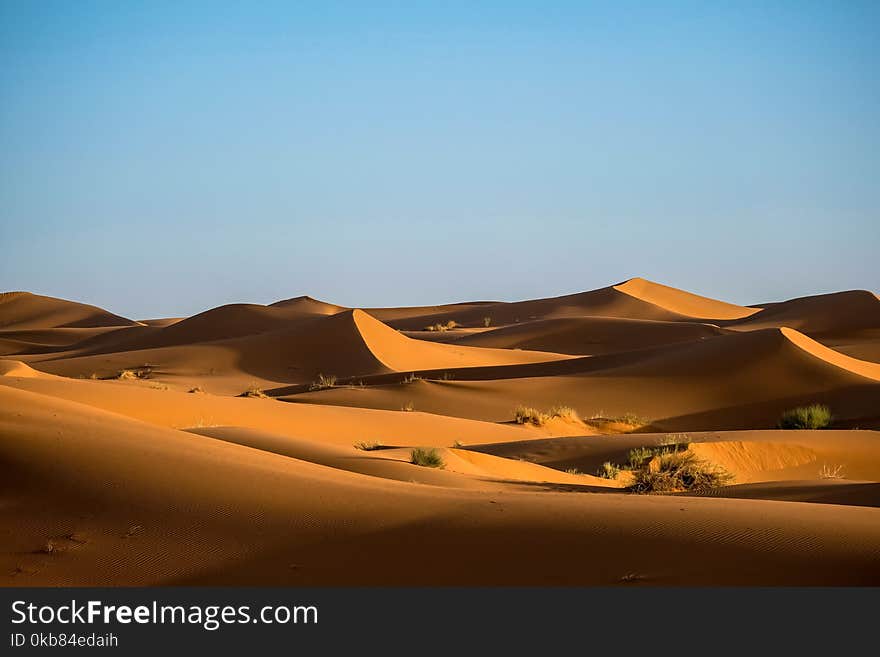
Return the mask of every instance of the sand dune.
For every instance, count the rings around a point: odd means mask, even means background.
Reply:
[[[577,495],[571,492],[486,491],[421,485],[354,473],[211,438],[155,427],[45,396],[0,388],[0,444],[11,503],[0,508],[4,526],[16,526],[2,555],[5,584],[172,584],[176,583],[337,584],[612,584],[635,575],[646,584],[746,583],[779,584],[877,584],[876,546],[880,541],[878,509],[755,500]],[[57,547],[49,554],[43,548],[49,540]],[[522,564],[536,562],[542,568],[522,568]]]
[[[290,401],[393,409],[411,401],[419,410],[489,421],[511,420],[514,406],[524,404],[546,408],[560,404],[571,406],[584,416],[634,414],[646,418],[653,426],[670,430],[727,429],[774,426],[781,412],[798,404],[821,402],[829,403],[840,420],[863,426],[877,425],[880,390],[876,376],[876,364],[855,360],[832,351],[795,331],[767,329],[624,353],[517,368],[515,375],[504,368],[487,368],[473,374],[483,380],[467,381],[468,371],[455,371],[455,380],[426,382],[418,386],[382,385],[361,390],[338,389],[284,396]]]
[[[35,370],[24,363],[20,361],[5,359],[0,359],[0,377],[10,377],[33,378],[49,379],[56,378],[51,375]]]
[[[464,326],[483,326],[485,317],[489,319],[492,325],[508,325],[531,320],[586,316],[595,316],[663,321],[728,320],[743,318],[758,312],[756,308],[748,308],[710,299],[634,277],[617,285],[590,291],[550,298],[509,303],[485,303],[474,306],[460,304],[414,316],[403,313],[397,316],[388,313],[376,315],[393,327],[411,330],[447,321],[451,319]]]
[[[597,290],[522,302],[474,302],[406,308],[351,309],[303,296],[265,305],[232,303],[190,317],[132,321],[92,306],[19,292],[0,296],[0,402],[0,576],[0,585],[266,584],[279,585],[744,585],[880,585],[880,433],[880,333],[879,299],[869,292],[845,292],[744,308],[637,278]],[[672,442],[686,443],[689,455],[730,472],[734,482],[705,491],[640,496],[627,491],[635,475],[596,476],[604,462],[624,465],[631,450]],[[831,429],[775,431],[781,412],[807,403],[825,403],[834,415]],[[434,449],[442,468],[411,464],[414,448]],[[557,416],[515,424],[517,404]],[[429,332],[424,327],[452,321],[458,326]]]
[[[740,306],[693,294],[688,292],[640,278],[633,278],[612,287],[617,291],[675,313],[679,315],[701,319],[729,320],[746,318],[757,313],[759,309]]]
[[[311,315],[332,315],[348,309],[331,303],[317,300],[309,296],[300,296],[275,302],[269,305],[270,308],[282,308],[292,312]]]
[[[785,327],[792,328],[815,338],[824,338],[843,335],[852,337],[862,331],[868,331],[872,337],[877,338],[877,330],[880,325],[880,299],[873,293],[861,290],[849,291],[804,297],[773,304],[766,304],[762,310],[743,320],[731,323],[730,327],[740,330],[751,330],[770,327]]]
[[[76,328],[137,325],[134,321],[124,318],[97,307],[79,303],[23,292],[0,292],[0,329],[7,330],[16,329]]]
[[[722,329],[710,324],[599,317],[575,317],[532,321],[460,337],[455,343],[463,345],[513,349],[525,349],[583,355],[603,354],[700,339],[723,334]]]
[[[384,373],[549,361],[570,358],[563,354],[489,349],[433,344],[408,338],[359,310],[350,310],[327,316],[298,318],[283,328],[227,339],[192,341],[207,332],[203,330],[192,336],[189,319],[157,331],[161,333],[173,332],[175,340],[186,339],[191,341],[181,345],[150,348],[145,346],[163,338],[154,334],[138,339],[137,344],[118,343],[108,348],[102,344],[89,355],[70,355],[31,362],[36,368],[67,376],[111,376],[120,370],[137,368],[149,363],[156,371],[155,378],[164,382],[163,376],[184,377],[190,383],[229,393],[243,390],[251,381],[263,384],[310,383],[321,373],[349,379]],[[262,324],[252,321],[246,328],[251,331]],[[240,308],[236,308],[236,317],[241,317]]]

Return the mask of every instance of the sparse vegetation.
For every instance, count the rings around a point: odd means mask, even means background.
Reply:
[[[644,426],[648,424],[647,418],[630,412],[628,412],[621,415],[608,419],[613,422],[635,426]]]
[[[629,451],[627,461],[629,468],[633,470],[639,468],[654,456],[654,453],[652,449],[647,447],[638,447],[640,448],[635,448]]]
[[[517,424],[531,424],[537,426],[541,426],[545,424],[549,418],[547,414],[542,412],[535,408],[524,406],[518,406],[514,412],[514,419]]]
[[[548,415],[552,418],[560,418],[569,421],[580,421],[581,419],[576,410],[568,406],[554,406],[549,410]]]
[[[576,468],[569,468],[565,470],[565,473],[571,475],[578,475],[583,474]]]
[[[372,451],[381,449],[384,447],[381,443],[374,441],[362,441],[354,444],[354,448],[365,451]]]
[[[45,554],[50,555],[57,555],[61,551],[59,547],[52,539],[47,540],[43,547],[40,551]]]
[[[643,493],[656,493],[686,491],[696,492],[709,490],[726,485],[733,480],[733,476],[721,467],[699,459],[693,452],[686,449],[659,454],[653,457],[634,472],[634,482],[629,488],[632,492]]]
[[[196,386],[188,390],[189,393],[194,393],[192,394],[199,393],[204,393],[204,391],[200,386]]]
[[[490,327],[490,326],[492,322],[492,318],[488,316],[487,316],[483,318],[483,326],[487,328]]]
[[[113,378],[121,380],[149,379],[153,371],[153,367],[148,365],[143,366],[129,369],[124,369],[118,372]]]
[[[783,413],[778,422],[778,428],[783,429],[823,429],[827,427],[831,424],[833,417],[828,407],[820,404],[812,404],[808,406],[794,408]]]
[[[618,477],[621,471],[619,467],[607,461],[601,465],[597,472],[597,476],[602,478],[614,480]]]
[[[411,384],[424,379],[422,377],[418,376],[414,373],[411,373],[405,377],[402,381],[403,384]]]
[[[843,466],[839,465],[834,466],[830,466],[824,463],[819,472],[819,479],[843,479]]]
[[[262,389],[255,386],[248,389],[239,395],[239,397],[252,398],[269,398]]]
[[[324,375],[323,373],[319,373],[318,378],[309,386],[309,390],[312,391],[326,389],[334,387],[338,378],[334,375]]]
[[[455,440],[452,446],[454,448],[461,448],[464,446],[462,442],[459,440]]]
[[[514,409],[514,419],[517,424],[531,424],[535,426],[542,426],[551,419],[560,418],[569,421],[580,421],[580,417],[576,410],[567,406],[554,406],[547,412],[531,407],[520,405]]]
[[[445,323],[438,323],[431,325],[425,327],[425,330],[430,331],[444,332],[455,328],[459,325],[454,320],[450,320]]]
[[[657,444],[660,446],[679,446],[683,445],[685,446],[689,445],[691,441],[689,436],[684,433],[679,433],[677,434],[668,434]]]
[[[411,451],[411,456],[410,463],[424,467],[441,468],[445,468],[445,463],[436,449],[432,448],[416,448]]]
[[[401,407],[401,411],[408,412],[413,412],[415,409],[414,403],[412,401],[408,401],[405,405]]]

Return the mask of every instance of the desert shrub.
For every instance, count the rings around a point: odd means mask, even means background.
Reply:
[[[545,412],[535,408],[521,405],[514,409],[514,418],[516,423],[521,424],[531,424],[535,426],[543,426],[549,419],[560,418],[570,421],[580,421],[580,417],[576,410],[570,407],[560,405],[552,407],[549,411]]]
[[[455,440],[452,446],[454,448],[461,448],[464,446],[462,442],[459,440]]]
[[[583,474],[576,468],[569,468],[565,470],[565,473],[571,475],[578,475]]]
[[[239,395],[239,397],[252,398],[269,398],[262,389],[254,386],[248,389]]]
[[[721,467],[702,460],[689,450],[670,452],[655,456],[641,467],[634,471],[634,483],[628,488],[634,492],[643,493],[689,491],[697,492],[710,490],[725,485],[733,480],[733,476]]]
[[[432,448],[416,448],[411,451],[411,463],[419,466],[437,468],[443,468],[445,464],[442,458],[436,449]]]
[[[402,381],[403,384],[410,384],[424,379],[421,377],[414,374],[416,373],[411,373],[405,377]]]
[[[654,451],[648,447],[639,447],[630,450],[628,454],[627,461],[630,469],[636,469],[642,466],[647,461],[654,457]]]
[[[381,449],[384,447],[381,443],[374,441],[362,441],[354,444],[354,448],[365,451],[372,451]]]
[[[819,479],[839,479],[843,478],[843,466],[839,465],[835,466],[830,466],[824,463],[819,472]]]
[[[432,331],[437,331],[441,332],[451,330],[457,327],[459,325],[454,320],[450,320],[445,323],[436,323],[432,325],[425,327],[425,330]]]
[[[657,444],[662,447],[665,446],[687,447],[691,441],[689,436],[684,433],[679,433],[677,434],[668,434]]]
[[[204,393],[204,391],[200,386],[196,386],[188,390],[189,393]]]
[[[611,479],[616,479],[619,475],[621,470],[618,466],[606,461],[600,467],[597,472],[597,476],[602,478]]]
[[[488,316],[487,316],[483,318],[483,326],[489,328],[492,322],[492,318]]]
[[[644,426],[648,424],[648,420],[645,418],[634,413],[628,412],[609,419],[612,422],[620,423],[635,426]]]
[[[820,404],[812,404],[812,405],[791,409],[783,413],[779,420],[778,425],[779,429],[822,429],[827,427],[831,424],[833,417],[828,407]]]
[[[408,401],[405,405],[401,407],[401,411],[408,412],[413,412],[415,409],[414,403],[412,401]]]
[[[309,390],[313,391],[316,390],[320,390],[334,387],[338,378],[334,375],[324,375],[323,373],[319,373],[318,378],[309,386]]]
[[[549,418],[549,416],[535,408],[524,406],[517,406],[514,412],[514,419],[517,424],[531,424],[537,426],[541,426],[546,423]]]
[[[128,369],[124,369],[118,372],[114,378],[120,380],[149,379],[153,371],[153,366],[147,365]]]
[[[575,409],[567,406],[554,406],[549,410],[548,415],[552,418],[560,418],[571,421],[580,421],[580,416]]]

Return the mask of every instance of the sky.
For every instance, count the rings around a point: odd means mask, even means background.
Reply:
[[[453,2],[89,2],[0,1],[0,290],[24,290],[96,304],[129,317],[183,316],[230,302],[266,303],[304,294],[347,306],[419,305],[468,300],[518,300],[584,291],[639,276],[743,305],[845,289],[880,290],[880,3],[874,2]]]

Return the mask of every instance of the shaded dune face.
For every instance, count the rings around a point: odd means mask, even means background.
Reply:
[[[486,301],[406,308],[352,309],[300,295],[268,305],[232,303],[185,318],[133,321],[93,306],[25,293],[0,294],[0,523],[15,528],[0,544],[0,584],[9,586],[177,584],[288,585],[651,585],[880,585],[880,300],[871,292],[852,291],[742,307],[637,278],[592,291],[513,303]],[[628,493],[637,473],[625,467],[634,450],[659,450],[673,442],[699,462],[722,468],[734,479],[705,490],[678,490],[660,496]],[[777,430],[783,411],[815,403],[827,405],[834,416],[824,430]]]
[[[22,292],[8,292],[0,294],[0,330],[23,329],[72,328],[85,328],[115,326],[134,326],[138,323],[93,306]]]

